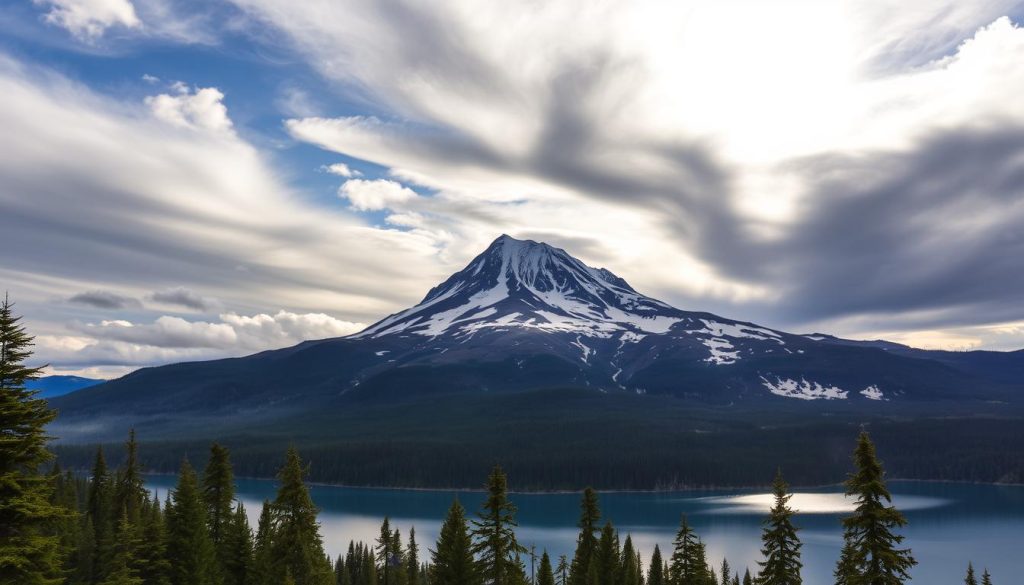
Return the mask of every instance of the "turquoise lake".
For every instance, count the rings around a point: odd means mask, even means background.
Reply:
[[[1024,487],[945,483],[891,482],[895,505],[903,509],[910,524],[902,531],[919,564],[912,573],[915,582],[927,585],[960,585],[969,559],[977,568],[988,567],[996,585],[1016,585],[1014,580],[1024,573]],[[761,521],[770,503],[765,492],[732,490],[647,493],[624,492],[599,494],[603,516],[614,524],[624,539],[628,532],[647,560],[656,542],[666,557],[681,514],[685,513],[707,546],[710,560],[718,567],[724,555],[734,568],[756,570],[759,556]],[[458,497],[470,513],[478,509],[484,495],[480,492],[427,491],[311,486],[312,497],[321,510],[320,519],[326,549],[333,556],[346,549],[350,540],[372,541],[378,534],[381,521],[387,515],[405,538],[414,525],[423,556],[436,539],[440,524],[453,498]],[[804,581],[807,585],[832,584],[832,570],[841,545],[840,519],[849,505],[839,487],[808,490],[799,490],[791,503],[799,511],[796,520],[803,543]],[[546,549],[555,560],[561,554],[571,555],[576,541],[579,494],[513,494],[511,498],[518,508],[518,538],[523,545],[536,547],[537,554]],[[240,479],[238,496],[245,505],[254,526],[263,500],[273,498],[276,487],[274,481]],[[149,476],[146,483],[163,497],[174,481],[173,476]]]

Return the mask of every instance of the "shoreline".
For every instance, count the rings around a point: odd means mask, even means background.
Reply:
[[[307,481],[306,484],[310,486],[365,490],[385,490],[392,491],[481,493],[487,490],[482,487],[469,488],[465,487],[422,487],[375,485],[355,485],[329,482]],[[724,486],[686,487],[662,489],[594,489],[600,494],[655,494],[690,493],[712,491],[725,491],[746,492],[770,489],[770,485],[762,486]],[[919,479],[903,478],[886,478],[887,483],[899,482],[931,484],[951,484],[1022,488],[1024,483],[981,482],[964,480]],[[580,489],[528,490],[509,489],[508,494],[525,495],[564,495],[579,494],[584,491]],[[843,486],[841,482],[827,484],[790,486],[791,491],[797,492]],[[275,478],[247,476],[236,476],[235,479],[275,482]],[[177,476],[177,472],[151,472],[147,471],[142,474],[148,476]]]

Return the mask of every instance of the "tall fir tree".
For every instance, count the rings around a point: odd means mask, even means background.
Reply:
[[[177,485],[172,495],[173,502],[167,514],[167,555],[171,562],[170,578],[172,585],[219,585],[221,581],[213,545],[209,535],[205,507],[202,501],[197,475],[187,460],[183,460]]]
[[[295,448],[289,448],[285,464],[278,476],[280,486],[271,508],[273,524],[271,543],[273,553],[271,557],[276,565],[279,581],[284,578],[284,572],[289,572],[297,585],[333,585],[333,572],[331,564],[324,551],[320,528],[317,518],[318,511],[311,498],[304,479],[307,472]]]
[[[727,558],[723,558],[721,569],[720,579],[721,585],[731,585],[732,574],[730,566],[728,562]]]
[[[853,457],[856,469],[846,483],[846,496],[856,496],[856,505],[854,513],[843,520],[844,540],[851,545],[849,564],[853,567],[851,585],[900,585],[910,578],[908,572],[916,563],[909,549],[899,549],[904,537],[895,533],[894,529],[902,527],[906,524],[905,518],[891,503],[891,495],[886,487],[884,469],[876,455],[875,448],[867,432],[861,431]]]
[[[764,522],[761,553],[765,560],[757,562],[761,568],[758,578],[759,585],[802,585],[801,572],[802,566],[800,549],[802,545],[797,535],[798,530],[792,523],[794,511],[787,505],[792,496],[788,491],[788,486],[778,470],[773,485],[774,504]]]
[[[969,562],[964,582],[965,585],[978,585],[978,582],[976,578],[974,569],[973,564]]]
[[[247,585],[250,581],[254,561],[253,538],[244,506],[240,501],[235,508],[230,521],[226,527],[223,534],[222,547],[224,556],[221,560],[221,565],[224,585]]]
[[[52,457],[46,448],[49,439],[44,428],[56,417],[45,401],[36,397],[37,392],[25,388],[25,382],[38,378],[41,368],[26,367],[25,362],[31,357],[33,340],[13,312],[13,306],[6,294],[0,307],[0,582],[24,585],[52,585],[62,581],[62,570],[58,536],[51,534],[53,524],[64,515],[61,508],[51,501],[52,483],[41,471],[41,466]]]
[[[164,516],[158,498],[155,493],[152,501],[145,500],[141,513],[141,518],[139,531],[141,536],[138,548],[136,552],[137,572],[146,585],[170,585],[170,562],[167,556],[167,534]]]
[[[568,578],[569,565],[567,557],[565,554],[559,556],[559,561],[557,567],[555,568],[556,578],[559,585],[568,585]]]
[[[587,585],[586,579],[591,560],[597,545],[597,539],[598,523],[601,517],[597,493],[590,487],[586,487],[583,493],[580,506],[581,513],[578,525],[580,531],[577,541],[577,545],[569,570],[569,585]]]
[[[111,559],[104,578],[99,585],[143,585],[143,580],[137,573],[136,551],[139,545],[139,537],[136,531],[137,529],[129,520],[127,510],[122,506],[121,515],[115,527],[115,536]]]
[[[855,555],[854,542],[847,537],[842,548],[833,574],[835,585],[858,585],[860,573],[860,569],[858,561]]]
[[[539,567],[536,580],[536,585],[555,585],[555,578],[550,558],[546,550],[544,550],[541,555]]]
[[[230,555],[225,539],[233,519],[235,489],[233,473],[228,449],[214,442],[210,448],[209,458],[203,474],[202,491],[202,498],[205,507],[210,536],[216,550],[219,564],[223,565]]]
[[[982,585],[992,585],[991,577],[989,572],[986,567],[983,571],[982,578]]]
[[[257,529],[253,544],[253,562],[250,582],[256,585],[275,585],[273,581],[275,577],[274,539],[274,523],[270,501],[264,501],[261,510],[257,525]]]
[[[704,559],[702,547],[696,534],[683,514],[680,525],[673,543],[673,547],[669,568],[669,580],[671,585],[703,585],[706,575],[706,559]]]
[[[753,579],[749,570],[750,569],[745,569],[742,585],[753,585]]]
[[[92,527],[92,542],[90,547],[92,551],[87,582],[92,583],[97,583],[103,579],[110,556],[113,544],[113,531],[111,507],[113,502],[112,483],[102,447],[98,447],[90,479],[87,498],[86,513]]]
[[[647,585],[666,585],[664,570],[664,561],[661,554],[659,546],[656,544],[652,555],[647,580]]]
[[[420,566],[418,545],[415,539],[415,528],[413,525],[410,530],[408,546],[406,550],[404,561],[405,569],[405,575],[408,585],[420,585]]]
[[[596,552],[596,560],[598,575],[598,580],[596,585],[616,585],[616,581],[619,571],[619,561],[621,552],[618,548],[616,535],[611,522],[607,522],[602,529]]]
[[[508,500],[507,478],[502,469],[496,465],[488,478],[487,497],[479,513],[479,519],[473,521],[474,528],[472,532],[475,540],[472,550],[477,557],[481,576],[485,585],[517,585],[526,581],[525,574],[517,557],[526,550],[518,542],[514,531],[517,524],[515,519],[516,507]]]
[[[627,535],[622,547],[622,551],[619,566],[619,573],[616,581],[618,585],[640,585],[642,579],[641,570],[638,553],[634,547],[631,535]]]
[[[130,429],[128,440],[125,444],[126,459],[124,468],[116,478],[113,495],[112,510],[125,510],[129,524],[135,525],[139,524],[142,505],[147,496],[138,459],[138,446],[135,429]]]
[[[378,578],[380,585],[395,585],[394,573],[396,553],[394,539],[394,535],[390,527],[390,519],[385,517],[380,528],[380,533],[376,541],[376,549],[377,559],[380,564],[378,568]]]

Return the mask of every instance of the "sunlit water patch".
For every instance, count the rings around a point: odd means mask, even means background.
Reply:
[[[774,495],[769,493],[706,497],[700,499],[704,502],[716,506],[700,511],[706,514],[766,514],[774,503]],[[789,502],[789,507],[803,514],[845,514],[853,511],[856,504],[855,500],[840,493],[794,493]],[[896,494],[893,498],[893,504],[903,511],[922,510],[944,506],[951,503],[949,499],[916,495]]]

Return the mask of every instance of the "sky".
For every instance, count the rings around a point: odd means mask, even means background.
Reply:
[[[1024,345],[1024,0],[607,1],[201,0],[33,0],[5,2],[0,14],[0,281],[36,339],[35,358],[52,372],[110,378],[148,365],[241,355],[311,339],[346,335],[419,301],[433,285],[460,269],[501,233],[560,246],[590,265],[609,268],[642,292],[683,309],[707,311],[792,332],[825,332],[858,339],[884,338],[924,348],[1011,350]]]

